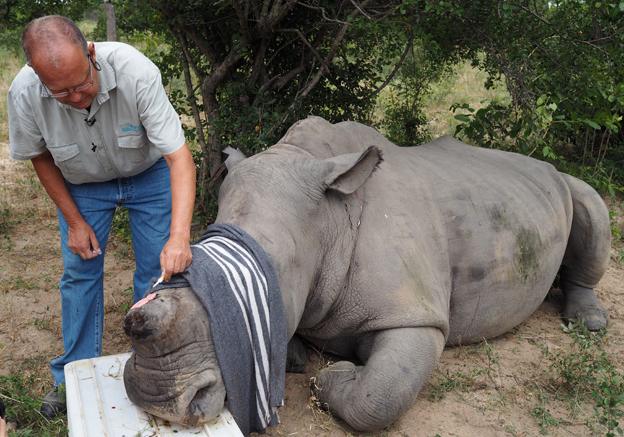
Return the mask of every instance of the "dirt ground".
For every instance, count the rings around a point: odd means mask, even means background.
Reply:
[[[415,403],[400,420],[382,432],[369,435],[390,436],[539,436],[545,418],[553,418],[545,432],[555,436],[584,436],[605,434],[596,421],[591,402],[572,406],[552,396],[552,370],[546,353],[564,352],[569,349],[570,337],[562,331],[559,316],[560,297],[554,292],[530,319],[506,335],[480,344],[446,349],[437,370]],[[44,393],[52,382],[46,367],[48,360],[62,351],[60,304],[57,283],[61,270],[55,208],[40,187],[30,165],[9,161],[6,144],[0,144],[0,214],[4,214],[0,236],[0,376],[15,373],[36,375],[36,391]],[[315,407],[309,391],[310,377],[329,359],[312,352],[306,374],[287,374],[286,404],[280,411],[282,424],[268,431],[267,436],[342,436],[359,435],[344,424]],[[122,319],[131,302],[132,262],[124,242],[114,238],[110,241],[106,262],[105,291],[106,323],[104,345],[104,354],[124,352],[130,347],[121,328]],[[614,261],[596,291],[609,312],[610,318],[605,349],[621,371],[624,354],[624,266]]]

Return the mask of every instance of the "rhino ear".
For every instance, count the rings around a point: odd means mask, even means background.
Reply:
[[[238,149],[229,146],[222,150],[224,151],[222,152],[229,156],[225,159],[225,164],[228,171],[230,171],[234,165],[246,158],[246,156]]]
[[[345,154],[324,160],[329,164],[331,169],[323,181],[328,189],[334,190],[344,194],[350,194],[354,192],[365,183],[368,178],[383,160],[382,153],[380,149],[374,146],[369,146],[364,152],[360,153]]]

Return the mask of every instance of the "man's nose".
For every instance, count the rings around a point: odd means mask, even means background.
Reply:
[[[73,103],[78,103],[82,98],[82,97],[81,93],[71,91],[68,97],[68,99]]]

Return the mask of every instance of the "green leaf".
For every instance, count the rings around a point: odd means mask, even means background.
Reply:
[[[581,119],[582,122],[596,130],[598,130],[600,129],[600,125],[595,122],[595,121],[588,119]]]
[[[462,114],[457,114],[459,115],[455,115],[454,118],[460,121],[465,123],[469,123],[471,120],[471,119],[468,115]]]

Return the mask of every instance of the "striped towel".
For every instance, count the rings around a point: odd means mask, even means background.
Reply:
[[[250,432],[262,432],[269,426],[278,424],[277,407],[283,405],[284,393],[287,332],[282,300],[276,275],[269,257],[254,239],[241,229],[232,225],[218,224],[209,226],[207,231],[197,244],[192,245],[193,261],[184,276],[199,299],[208,312],[215,349],[227,393],[227,405],[242,432],[246,435]]]

